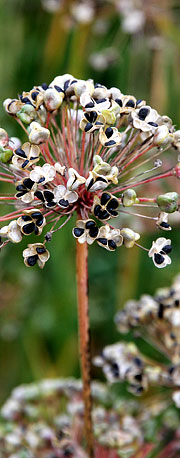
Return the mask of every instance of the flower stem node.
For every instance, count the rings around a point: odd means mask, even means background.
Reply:
[[[90,219],[86,220],[78,220],[76,223],[76,227],[72,229],[74,230],[72,232],[74,237],[77,238],[78,242],[81,244],[85,243],[86,242],[90,245],[96,240],[98,236],[99,230],[94,220]]]
[[[133,189],[128,189],[126,190],[125,190],[122,196],[122,203],[124,207],[129,207],[139,202],[139,198],[138,200],[136,193]]]
[[[136,242],[137,241],[139,240],[140,236],[140,234],[135,232],[131,229],[127,228],[122,228],[120,232],[123,238],[123,244],[124,244],[126,248],[132,248]]]
[[[27,248],[23,251],[24,262],[27,267],[31,267],[35,265],[37,263],[40,268],[43,268],[45,264],[48,260],[50,256],[50,254],[49,252],[44,245],[45,244],[39,243],[35,243],[33,244],[29,244]]]
[[[171,264],[171,260],[169,256],[168,255],[171,251],[172,250],[171,241],[172,240],[168,239],[161,237],[163,238],[158,238],[154,243],[154,240],[151,248],[148,254],[152,259],[156,267],[161,268],[167,267],[166,266],[166,265]]]
[[[178,202],[179,196],[177,192],[170,192],[157,196],[156,201],[161,211],[168,213],[172,213],[178,210]]]
[[[29,140],[30,142],[38,145],[45,142],[49,139],[50,135],[50,131],[47,129],[43,127],[37,122],[34,121],[30,124],[29,129]]]

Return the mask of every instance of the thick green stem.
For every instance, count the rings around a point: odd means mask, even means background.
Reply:
[[[86,243],[80,244],[77,240],[76,245],[76,261],[77,283],[78,314],[79,334],[79,342],[81,365],[83,388],[84,414],[84,430],[85,438],[87,446],[88,457],[91,458],[94,456],[93,451],[93,441],[92,418],[91,414],[92,410],[91,385],[91,369],[90,346],[90,332],[89,321],[88,298],[88,249]]]

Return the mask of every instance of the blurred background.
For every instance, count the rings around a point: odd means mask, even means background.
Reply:
[[[144,99],[161,113],[170,116],[176,126],[180,125],[180,2],[171,0],[152,1],[146,0],[30,0],[0,0],[0,126],[6,129],[10,136],[19,136],[24,140],[22,131],[14,120],[5,113],[2,107],[3,100],[8,97],[14,98],[20,93],[44,82],[48,83],[57,75],[68,73],[83,79],[92,78],[108,87],[117,86],[124,93]],[[51,258],[42,272],[37,266],[30,270],[23,265],[22,251],[26,244],[8,245],[0,254],[0,365],[1,380],[0,403],[6,398],[14,386],[47,377],[79,375],[75,272],[75,242],[71,234],[72,222],[55,235],[50,248]],[[110,253],[95,245],[89,248],[89,281],[92,346],[92,354],[97,354],[105,345],[115,342],[118,336],[115,330],[113,319],[115,313],[127,299],[136,298],[143,293],[153,293],[157,287],[169,286],[174,275],[180,272],[180,231],[178,222],[170,235],[173,243],[172,265],[162,270],[155,268],[146,254],[137,248],[130,250],[121,249],[114,253]],[[149,248],[153,239],[159,237],[159,232],[149,232],[145,225],[139,229],[143,230],[142,243]],[[95,368],[92,375],[97,376]]]

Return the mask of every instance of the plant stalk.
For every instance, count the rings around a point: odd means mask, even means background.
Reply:
[[[92,410],[91,385],[91,369],[90,346],[90,330],[89,321],[88,298],[88,250],[87,243],[81,244],[76,240],[76,262],[77,284],[78,315],[79,333],[79,344],[83,389],[84,413],[84,433],[87,447],[88,457],[93,458],[94,455],[93,450],[93,437],[92,418],[91,414]]]

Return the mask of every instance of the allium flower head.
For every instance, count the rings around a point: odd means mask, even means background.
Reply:
[[[42,267],[50,256],[44,245],[52,239],[52,234],[66,224],[74,213],[77,212],[77,222],[72,234],[80,243],[95,243],[112,252],[122,245],[128,248],[138,245],[140,234],[136,233],[132,227],[122,227],[121,213],[127,213],[136,217],[153,219],[159,229],[169,230],[168,214],[178,210],[179,195],[174,191],[152,196],[154,181],[171,177],[180,177],[179,164],[166,168],[166,160],[157,160],[157,156],[171,147],[179,149],[178,134],[175,130],[170,119],[165,116],[161,116],[143,100],[137,100],[133,95],[125,95],[117,88],[113,87],[109,89],[100,84],[95,84],[91,79],[86,81],[74,78],[70,73],[57,77],[48,85],[44,83],[34,87],[29,91],[23,91],[18,99],[5,99],[4,106],[6,110],[23,128],[27,135],[27,141],[23,144],[12,141],[4,129],[0,129],[0,180],[15,186],[13,195],[1,196],[1,201],[15,206],[15,211],[0,217],[1,224],[0,233],[2,246],[10,241],[16,243],[21,241],[22,237],[34,233],[35,237],[44,233],[44,239],[28,246],[23,254],[26,265],[31,266],[37,263]],[[153,245],[149,253],[157,267],[163,267],[171,262],[166,248],[171,246],[171,241],[160,237]],[[152,183],[150,196],[142,196],[145,183]],[[37,252],[39,244],[43,246],[44,253]],[[139,197],[135,190],[136,186],[140,186]],[[116,228],[112,225],[116,217]],[[127,207],[133,207],[132,213]],[[144,167],[149,162],[148,169]],[[161,167],[161,173],[156,171]]]

